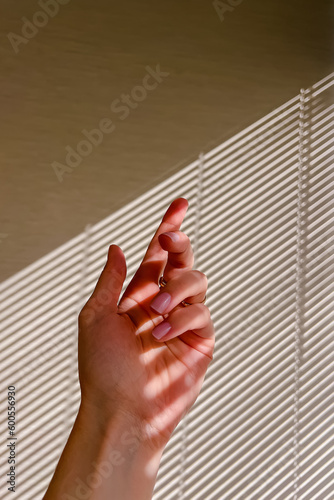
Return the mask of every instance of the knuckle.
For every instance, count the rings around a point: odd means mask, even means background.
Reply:
[[[204,311],[203,309],[203,314],[205,315],[207,323],[212,323],[212,320],[210,311],[207,306],[206,307],[203,303]]]
[[[199,279],[201,281],[205,282],[206,286],[208,283],[208,279],[205,273],[202,272],[198,270],[194,270],[191,272],[193,272],[197,279]]]
[[[195,305],[197,309],[199,314],[205,316],[205,317],[208,321],[211,320],[211,316],[210,312],[208,308],[205,304],[199,303],[197,303],[193,305]]]
[[[178,256],[173,256],[172,263],[173,267],[177,268],[178,269],[183,269],[189,266],[184,262],[183,258],[177,255]]]

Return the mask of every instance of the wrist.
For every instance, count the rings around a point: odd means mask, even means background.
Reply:
[[[109,498],[110,492],[117,492],[116,498],[146,500],[151,498],[164,446],[161,442],[158,446],[149,439],[142,423],[126,412],[118,411],[108,416],[87,404],[82,402],[75,423],[76,432],[83,436],[91,448],[89,455],[89,468],[91,472],[87,476],[85,486],[92,490],[90,498]]]
[[[87,398],[82,398],[77,418],[87,427],[94,427],[94,432],[98,434],[100,438],[107,442],[113,442],[118,441],[129,443],[131,438],[132,447],[131,445],[132,454],[135,449],[145,450],[155,453],[161,451],[161,454],[170,439],[169,433],[156,430],[149,422],[120,407],[116,408],[115,407],[109,408],[104,404],[98,405],[94,402],[90,402]]]

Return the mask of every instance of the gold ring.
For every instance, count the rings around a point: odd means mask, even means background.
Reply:
[[[164,288],[167,284],[167,283],[164,279],[162,275],[159,280],[159,288]]]
[[[167,284],[167,283],[162,275],[159,279],[159,287],[160,289],[165,287]],[[191,305],[193,304],[188,302],[187,302],[184,300],[180,303],[185,307]],[[200,303],[204,304],[206,300],[206,294],[203,300],[198,303]]]

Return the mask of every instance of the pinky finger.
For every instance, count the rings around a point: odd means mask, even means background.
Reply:
[[[209,309],[203,304],[198,303],[187,306],[178,308],[169,314],[168,318],[153,329],[152,334],[156,340],[162,341],[164,342],[187,333],[200,340],[208,339],[214,342],[214,328]]]

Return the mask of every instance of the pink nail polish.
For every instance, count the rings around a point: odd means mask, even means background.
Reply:
[[[158,326],[153,329],[152,334],[155,338],[159,340],[170,331],[171,327],[171,325],[167,322],[163,321],[165,322],[160,323]]]
[[[178,242],[180,239],[179,235],[177,233],[173,232],[165,232],[167,233],[162,233],[167,236],[174,242]]]
[[[162,314],[164,313],[171,301],[171,296],[168,292],[165,292],[158,294],[154,299],[151,304],[151,308],[154,309],[157,313]]]

